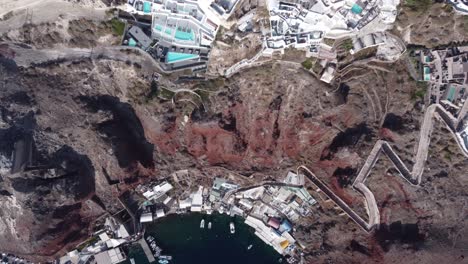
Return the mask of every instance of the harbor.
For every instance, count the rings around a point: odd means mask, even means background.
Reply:
[[[145,238],[148,242],[148,237],[152,237],[156,243],[162,250],[161,255],[171,256],[173,258],[166,263],[185,264],[193,264],[196,259],[203,260],[203,264],[218,263],[232,264],[237,263],[266,264],[279,263],[281,256],[257,237],[249,226],[245,224],[243,219],[239,217],[233,217],[216,213],[209,215],[198,213],[189,213],[191,214],[169,215],[154,222],[146,226]],[[231,225],[235,227],[235,232],[232,233]],[[140,255],[145,254],[140,250]],[[140,264],[145,264],[148,262],[143,262]],[[204,224],[202,229],[202,220]]]

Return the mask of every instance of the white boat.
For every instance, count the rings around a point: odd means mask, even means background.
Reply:
[[[251,243],[247,248],[247,250],[250,250],[253,246]]]
[[[212,225],[212,223],[210,221],[208,224],[208,229],[211,229]]]
[[[135,264],[135,261],[132,257],[130,260],[131,264]]]
[[[235,227],[233,222],[231,222],[230,225],[230,233],[233,234],[235,233]]]
[[[205,221],[203,218],[200,223],[200,228],[204,228],[205,226]]]

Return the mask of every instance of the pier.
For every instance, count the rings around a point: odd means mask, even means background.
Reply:
[[[141,246],[142,247],[147,258],[150,263],[151,263],[155,261],[155,259],[145,239],[143,237],[138,241]]]

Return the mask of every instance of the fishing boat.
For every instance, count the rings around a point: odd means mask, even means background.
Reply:
[[[167,264],[170,262],[168,260],[164,259],[160,259],[158,262],[158,263],[163,264]]]
[[[203,218],[200,223],[200,228],[204,228],[205,226],[205,221]]]
[[[230,225],[230,233],[233,234],[235,233],[235,227],[233,222],[231,222]]]
[[[211,229],[212,225],[212,223],[210,221],[208,224],[208,229]]]
[[[253,246],[251,243],[247,248],[247,250],[250,250]]]
[[[150,236],[148,236],[147,239],[148,242],[150,243],[154,241],[154,237]]]
[[[172,260],[172,256],[166,255],[162,255],[158,258],[168,260]]]
[[[132,257],[130,260],[131,264],[135,264],[135,261]]]

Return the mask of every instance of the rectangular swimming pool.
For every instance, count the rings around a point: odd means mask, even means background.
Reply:
[[[194,54],[181,53],[177,52],[168,52],[166,56],[166,59],[167,63],[171,63],[184,60],[193,59],[198,57],[198,55]]]
[[[189,40],[193,41],[194,39],[194,34],[190,28],[187,32],[182,31],[178,29],[177,29],[175,34],[175,38],[178,40]]]

